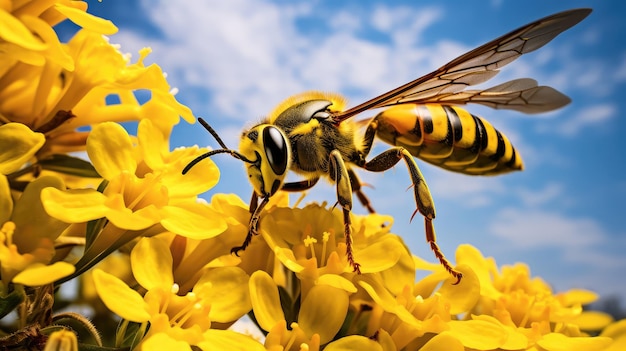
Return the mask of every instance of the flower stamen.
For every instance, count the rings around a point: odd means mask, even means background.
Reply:
[[[323,244],[322,249],[321,260],[320,266],[325,266],[326,264],[327,245],[329,240],[330,234],[328,231],[325,231],[322,235],[322,242]]]
[[[314,244],[318,241],[314,238],[308,235],[307,236],[305,240],[304,238],[304,243],[305,247],[310,247],[311,253],[311,257],[314,258],[316,257]]]
[[[133,200],[127,207],[130,209],[134,209],[146,196],[149,192],[150,193],[154,191],[154,185],[158,183],[162,179],[162,174],[158,173],[153,177],[149,177],[143,178],[149,182],[144,185],[142,190]],[[152,173],[153,175],[156,173]]]
[[[177,294],[179,290],[179,287],[177,283],[174,283],[170,289],[170,293],[172,294],[164,294],[166,295],[166,299],[164,301],[163,305],[160,310],[160,313],[166,313],[168,307],[171,300],[171,296]]]
[[[292,332],[291,334],[290,332],[290,337],[284,348],[284,350],[290,350],[294,343],[295,343],[296,335],[295,330],[298,326],[299,325],[295,322],[294,322],[290,324],[290,325]]]
[[[1,233],[4,234],[5,238],[5,245],[9,248],[12,244],[12,237],[14,233],[16,227],[14,223],[12,221],[9,221],[5,222],[0,230]]]
[[[201,303],[197,302],[188,304],[172,317],[170,319],[170,324],[173,326],[181,326],[191,316],[193,311],[197,309],[202,307]],[[190,293],[186,296],[191,299],[195,297],[195,293],[192,297],[188,295],[193,293]]]

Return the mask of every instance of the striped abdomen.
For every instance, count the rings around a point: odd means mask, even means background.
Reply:
[[[473,175],[495,175],[523,169],[523,164],[521,158],[506,136],[494,128],[488,121],[471,114],[461,107],[436,104],[417,105],[411,104],[392,106],[375,117],[378,122],[377,135],[380,139],[390,144],[404,147],[414,156],[448,170]]]

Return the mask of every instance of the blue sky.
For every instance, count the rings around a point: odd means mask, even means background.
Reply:
[[[90,2],[90,12],[114,21],[121,31],[110,39],[135,58],[140,47],[153,47],[147,62],[156,62],[167,72],[169,82],[179,90],[178,99],[210,122],[230,147],[237,147],[240,130],[257,122],[279,102],[292,94],[313,89],[343,93],[354,105],[432,71],[458,55],[536,19],[571,8],[592,7],[595,11],[584,21],[556,38],[553,42],[505,67],[488,85],[523,77],[531,77],[572,97],[573,103],[555,112],[532,116],[469,105],[468,110],[485,118],[508,136],[525,160],[526,171],[498,177],[476,177],[457,175],[418,161],[432,191],[437,209],[436,228],[441,249],[453,260],[456,245],[469,242],[502,265],[526,261],[534,275],[540,276],[559,290],[580,287],[625,297],[626,229],[623,224],[626,193],[626,160],[620,140],[626,133],[624,88],[626,84],[625,2],[621,1],[451,1],[447,2],[431,1],[322,1],[306,2],[246,0],[220,1],[118,1]],[[408,223],[414,206],[406,167],[400,164],[385,174],[358,173],[374,189],[365,189],[378,212],[395,215],[394,232],[402,236],[414,253],[432,261],[434,257],[425,243],[421,220]],[[251,190],[241,164],[228,156],[214,158],[223,171],[220,183],[206,198],[217,192],[233,192],[248,200]],[[172,146],[217,145],[199,124],[189,125],[182,121],[172,135]],[[323,183],[310,191],[305,201],[335,201],[332,186]],[[373,152],[384,150],[385,145],[379,142]],[[367,213],[358,204],[353,211]]]

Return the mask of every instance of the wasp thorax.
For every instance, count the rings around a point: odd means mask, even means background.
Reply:
[[[282,131],[275,126],[268,124],[262,124],[252,128],[243,134],[240,143],[240,153],[252,162],[246,164],[249,179],[254,188],[255,192],[262,197],[267,197],[271,196],[279,190],[282,186],[287,172],[289,168],[290,158],[290,153],[289,144],[286,137]]]

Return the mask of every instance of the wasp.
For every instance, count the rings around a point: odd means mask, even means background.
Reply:
[[[434,227],[435,207],[430,191],[414,157],[448,170],[471,175],[497,175],[524,169],[522,159],[507,137],[488,122],[458,106],[472,103],[533,114],[557,109],[569,103],[569,98],[551,87],[539,86],[535,80],[527,78],[517,79],[483,90],[470,90],[465,88],[490,80],[503,67],[524,54],[537,50],[559,34],[581,21],[590,13],[591,9],[574,9],[545,17],[506,34],[462,55],[434,71],[347,110],[345,99],[339,95],[312,91],[290,97],[278,105],[263,122],[241,133],[239,151],[228,148],[211,126],[203,120],[198,120],[222,147],[200,155],[183,169],[183,175],[200,161],[217,154],[226,153],[244,162],[248,177],[254,189],[250,205],[251,216],[247,235],[241,246],[232,248],[231,253],[237,254],[246,248],[258,232],[261,213],[271,197],[279,191],[304,191],[314,186],[320,178],[326,178],[336,185],[337,204],[342,208],[347,260],[355,272],[360,273],[360,266],[353,255],[350,216],[354,194],[369,212],[375,212],[364,192],[354,168],[375,172],[384,172],[403,160],[409,171],[416,207],[411,219],[419,212],[424,218],[426,239],[440,264],[459,282],[463,275],[453,268],[437,245]],[[368,156],[376,137],[393,147],[368,160]],[[380,108],[387,108],[373,117],[357,122],[350,118],[367,111]],[[284,178],[290,171],[300,174],[302,181],[286,182]]]

